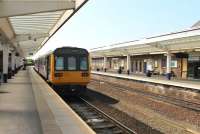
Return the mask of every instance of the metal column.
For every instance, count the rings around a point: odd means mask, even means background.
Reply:
[[[15,51],[11,53],[11,66],[12,72],[12,76],[14,76],[15,72],[15,63],[16,65],[15,60],[16,60],[15,55]]]
[[[22,66],[22,58],[20,56],[16,56],[16,69],[19,70],[20,70],[20,69]]]
[[[167,56],[166,65],[166,75],[168,80],[172,79],[171,78],[171,53],[169,52],[167,52]]]
[[[8,46],[9,45],[5,44],[3,46],[3,82],[6,83],[7,83],[8,75],[8,56],[9,58]]]
[[[130,55],[127,55],[127,72],[128,76],[130,73],[131,63],[130,59]]]
[[[108,71],[107,70],[107,58],[108,57],[104,56],[104,64],[103,62],[104,72]]]
[[[15,65],[16,63],[15,68],[15,73],[17,73],[19,69],[19,56],[16,55],[15,60]]]

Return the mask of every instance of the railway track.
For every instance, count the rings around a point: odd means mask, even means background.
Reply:
[[[111,117],[84,99],[80,97],[76,97],[71,98],[64,98],[64,99],[69,106],[85,121],[97,134],[137,134],[136,132],[132,130],[125,126],[121,123]]]
[[[195,111],[200,112],[200,103],[196,102],[192,102],[188,100],[179,99],[174,97],[164,96],[166,95],[161,95],[153,93],[142,91],[144,90],[135,89],[128,87],[113,83],[105,81],[92,79],[91,82],[92,84],[96,84],[98,86],[102,84],[106,84],[106,87],[110,88],[114,88],[122,91],[126,91],[138,93],[143,96],[160,101],[161,101],[171,104],[185,108]]]

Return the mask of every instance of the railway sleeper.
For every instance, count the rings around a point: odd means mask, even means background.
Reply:
[[[113,128],[96,128],[98,129],[93,128],[97,134],[124,134],[124,131],[121,130],[116,127],[111,127]]]
[[[118,129],[119,130],[114,130],[111,132],[109,133],[112,134],[124,134],[124,132],[123,131]],[[106,134],[107,133],[108,134],[108,131],[106,130],[97,130],[96,133],[99,134]]]
[[[85,112],[80,112],[80,115],[86,117],[94,116],[98,116],[99,115],[93,112],[87,112],[83,113]],[[78,113],[79,113],[79,112],[78,111]]]
[[[88,108],[87,108],[80,108],[75,110],[78,112],[91,112],[95,110]]]
[[[92,118],[94,119],[89,119],[88,118],[87,123],[92,123],[90,124],[94,123],[105,122],[105,120],[101,118]]]
[[[100,123],[93,123],[89,124],[91,125],[93,129],[110,129],[116,127],[114,124],[102,122]]]
[[[94,116],[87,117],[87,119],[90,123],[90,120],[98,119],[102,119],[102,117],[98,115],[94,115]]]

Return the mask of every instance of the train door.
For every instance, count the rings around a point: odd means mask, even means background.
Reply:
[[[3,51],[0,51],[0,83],[2,81],[3,67]]]
[[[47,74],[46,78],[48,79],[46,80],[49,80],[50,74],[50,56],[47,56],[46,60],[47,62],[46,63],[46,67],[47,73],[45,74]]]

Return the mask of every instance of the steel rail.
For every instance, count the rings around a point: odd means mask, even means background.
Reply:
[[[135,134],[137,134],[135,131],[129,128],[120,122],[115,119],[104,112],[95,106],[90,103],[86,100],[84,98],[80,97],[80,99],[90,106],[92,107],[97,111],[106,117],[110,120],[115,123],[120,127],[121,127],[130,133]]]
[[[200,110],[200,103],[188,101],[187,100],[179,99],[174,97],[170,97],[165,95],[161,95],[153,93],[147,92],[141,90],[128,87],[124,86],[118,84],[105,81],[101,80],[96,80],[92,79],[93,83],[94,81],[96,82],[100,82],[98,83],[102,82],[107,83],[109,84],[105,86],[108,86],[113,87],[118,89],[122,91],[126,91],[138,93],[144,96],[147,96],[153,99],[154,99],[165,102],[171,104],[181,107],[193,110],[194,111],[195,111],[199,112]]]

